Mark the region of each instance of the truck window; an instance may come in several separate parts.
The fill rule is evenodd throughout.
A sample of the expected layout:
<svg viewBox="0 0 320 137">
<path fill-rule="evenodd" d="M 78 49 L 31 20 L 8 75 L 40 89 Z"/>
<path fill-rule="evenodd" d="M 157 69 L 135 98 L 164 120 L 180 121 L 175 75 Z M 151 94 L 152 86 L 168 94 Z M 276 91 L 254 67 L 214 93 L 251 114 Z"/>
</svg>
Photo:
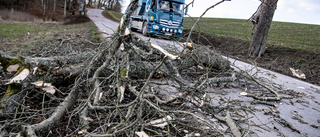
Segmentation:
<svg viewBox="0 0 320 137">
<path fill-rule="evenodd" d="M 146 3 L 143 3 L 141 7 L 141 10 L 140 10 L 138 15 L 144 15 L 142 14 L 146 11 L 145 10 Z"/>
<path fill-rule="evenodd" d="M 156 4 L 155 0 L 152 0 L 151 8 L 154 12 L 156 9 Z"/>
<path fill-rule="evenodd" d="M 165 0 L 159 0 L 159 9 L 161 10 L 173 12 L 178 12 L 182 14 L 183 14 L 183 12 L 184 4 L 171 1 Z"/>
<path fill-rule="evenodd" d="M 172 2 L 172 6 L 174 11 L 179 12 L 183 14 L 183 10 L 184 8 L 183 4 L 178 3 L 174 2 Z"/>
<path fill-rule="evenodd" d="M 161 0 L 159 2 L 160 11 L 161 10 L 170 11 L 170 5 L 169 1 Z"/>
</svg>

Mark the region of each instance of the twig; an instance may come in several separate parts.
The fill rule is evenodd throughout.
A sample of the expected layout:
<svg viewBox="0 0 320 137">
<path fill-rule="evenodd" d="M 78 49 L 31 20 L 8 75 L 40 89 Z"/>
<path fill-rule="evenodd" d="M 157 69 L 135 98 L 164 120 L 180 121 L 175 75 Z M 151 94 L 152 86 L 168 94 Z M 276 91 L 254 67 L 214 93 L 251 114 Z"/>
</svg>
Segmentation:
<svg viewBox="0 0 320 137">
<path fill-rule="evenodd" d="M 129 128 L 135 125 L 138 121 L 138 119 L 136 119 L 136 120 L 127 126 L 110 134 L 98 134 L 92 133 L 85 135 L 88 136 L 103 137 L 114 136 L 119 133 L 120 133 Z"/>
<path fill-rule="evenodd" d="M 236 126 L 232 118 L 231 117 L 229 112 L 227 110 L 227 116 L 226 114 L 225 120 L 229 127 L 230 127 L 231 131 L 235 137 L 241 137 L 241 133 L 240 132 Z"/>
<path fill-rule="evenodd" d="M 225 1 L 227 0 L 223 0 L 219 2 L 206 9 L 198 19 L 191 29 L 187 38 L 187 42 L 186 40 L 187 44 L 186 42 L 187 45 L 190 40 L 192 32 L 193 31 L 195 27 L 203 16 L 207 13 L 206 12 L 218 5 L 224 2 Z"/>
</svg>

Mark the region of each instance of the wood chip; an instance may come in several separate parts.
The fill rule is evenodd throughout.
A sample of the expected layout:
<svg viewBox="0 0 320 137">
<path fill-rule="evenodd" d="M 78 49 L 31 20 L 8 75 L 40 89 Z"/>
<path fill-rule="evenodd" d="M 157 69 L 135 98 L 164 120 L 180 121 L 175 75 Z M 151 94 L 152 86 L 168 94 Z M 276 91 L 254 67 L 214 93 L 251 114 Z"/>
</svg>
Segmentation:
<svg viewBox="0 0 320 137">
<path fill-rule="evenodd" d="M 120 50 L 122 51 L 126 50 L 125 49 L 123 42 L 120 46 Z"/>
<path fill-rule="evenodd" d="M 15 64 L 13 65 L 9 65 L 6 70 L 8 72 L 16 72 L 20 66 L 19 64 Z"/>
<path fill-rule="evenodd" d="M 153 43 L 151 43 L 151 46 L 156 49 L 157 49 L 167 56 L 173 60 L 178 59 L 178 56 L 171 54 L 167 51 L 158 45 Z"/>
<path fill-rule="evenodd" d="M 47 91 L 45 92 L 53 95 L 55 92 L 56 91 L 54 87 L 51 83 L 45 83 L 42 81 L 37 81 L 32 83 L 30 83 L 38 87 L 41 87 L 43 91 Z"/>
<path fill-rule="evenodd" d="M 299 69 L 289 68 L 292 73 L 292 75 L 297 77 L 301 79 L 306 79 L 306 75 L 300 70 Z"/>
<path fill-rule="evenodd" d="M 119 102 L 121 103 L 124 99 L 125 86 L 124 88 L 124 86 L 120 86 L 120 92 L 121 94 Z"/>
<path fill-rule="evenodd" d="M 163 127 L 164 129 L 167 124 L 168 126 L 167 119 L 169 121 L 174 119 L 172 117 L 168 115 L 168 116 L 165 117 L 160 119 L 154 120 L 149 122 L 148 125 L 152 125 L 154 127 L 158 127 L 163 129 Z"/>
<path fill-rule="evenodd" d="M 249 94 L 245 92 L 241 92 L 240 95 L 245 96 Z"/>
<path fill-rule="evenodd" d="M 15 76 L 7 83 L 4 85 L 8 85 L 14 83 L 18 83 L 18 84 L 22 82 L 20 81 L 22 81 L 30 74 L 30 70 L 26 68 L 22 70 L 19 74 Z"/>
<path fill-rule="evenodd" d="M 143 131 L 139 132 L 135 132 L 136 135 L 140 137 L 148 137 L 150 136 Z"/>
</svg>

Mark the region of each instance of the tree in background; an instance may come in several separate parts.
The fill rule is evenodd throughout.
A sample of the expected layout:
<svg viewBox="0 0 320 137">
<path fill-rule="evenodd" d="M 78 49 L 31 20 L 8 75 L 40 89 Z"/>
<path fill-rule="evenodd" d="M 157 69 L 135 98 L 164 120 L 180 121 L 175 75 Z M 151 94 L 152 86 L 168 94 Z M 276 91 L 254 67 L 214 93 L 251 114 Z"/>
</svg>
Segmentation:
<svg viewBox="0 0 320 137">
<path fill-rule="evenodd" d="M 261 0 L 262 3 L 260 5 L 257 11 L 256 12 L 251 18 L 253 25 L 252 31 L 252 35 L 250 47 L 250 51 L 249 56 L 252 57 L 259 57 L 265 52 L 266 46 L 266 42 L 269 29 L 271 25 L 274 13 L 276 9 L 278 0 Z"/>
<path fill-rule="evenodd" d="M 114 8 L 112 10 L 119 12 L 121 12 L 122 6 L 121 4 L 122 0 L 116 0 L 115 5 L 114 3 Z"/>
<path fill-rule="evenodd" d="M 86 3 L 85 0 L 78 0 L 79 7 L 79 11 L 80 15 L 84 15 L 85 17 L 86 13 L 85 7 Z"/>
</svg>

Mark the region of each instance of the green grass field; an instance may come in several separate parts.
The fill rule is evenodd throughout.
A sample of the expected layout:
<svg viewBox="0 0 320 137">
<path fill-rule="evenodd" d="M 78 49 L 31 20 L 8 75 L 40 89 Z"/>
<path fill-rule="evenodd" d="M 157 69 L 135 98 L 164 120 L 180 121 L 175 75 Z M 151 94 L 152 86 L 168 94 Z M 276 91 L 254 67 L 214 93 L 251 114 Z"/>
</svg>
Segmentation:
<svg viewBox="0 0 320 137">
<path fill-rule="evenodd" d="M 112 11 L 108 11 L 116 17 L 116 18 L 121 19 L 123 15 L 123 13 Z"/>
<path fill-rule="evenodd" d="M 33 24 L 26 24 L 12 23 L 0 22 L 0 37 L 6 39 L 16 39 L 20 38 L 20 37 L 28 34 L 29 31 L 29 33 L 33 32 L 37 32 L 43 29 L 42 26 L 37 25 Z"/>
<path fill-rule="evenodd" d="M 277 22 L 272 22 L 271 28 L 270 28 L 268 36 L 267 43 L 277 46 L 281 46 L 293 49 L 296 49 L 316 53 L 320 53 L 320 25 L 301 24 L 297 23 Z M 195 29 L 195 31 L 205 33 L 209 35 L 221 37 L 230 37 L 247 41 L 250 41 L 251 37 L 252 29 L 252 23 L 243 19 L 235 19 L 213 18 L 202 18 L 199 23 Z M 191 29 L 194 24 L 198 18 L 194 18 L 186 17 L 184 21 L 184 29 Z M 110 11 L 116 18 L 121 18 L 123 14 L 118 12 Z"/>
<path fill-rule="evenodd" d="M 277 22 L 273 22 L 269 31 L 267 43 L 272 44 L 278 46 L 284 46 L 290 48 L 302 50 L 311 52 L 320 53 L 320 25 L 314 25 L 293 23 Z M 249 41 L 251 37 L 251 33 L 252 25 L 250 21 L 246 22 L 246 20 L 240 19 L 234 19 L 212 18 L 202 18 L 199 23 L 195 30 L 196 31 L 216 36 L 230 37 Z M 184 29 L 191 29 L 195 22 L 199 18 L 190 18 L 186 17 L 184 21 Z"/>
<path fill-rule="evenodd" d="M 297 23 L 277 22 L 273 21 L 268 36 L 267 43 L 277 46 L 281 46 L 293 49 L 296 49 L 316 53 L 320 53 L 320 25 L 301 24 Z M 250 41 L 251 37 L 252 29 L 252 23 L 243 19 L 236 19 L 214 18 L 202 18 L 194 31 L 205 33 L 209 35 L 226 37 L 230 37 L 247 41 Z M 186 17 L 184 21 L 184 29 L 191 29 L 194 24 L 198 18 L 194 18 Z M 123 14 L 118 12 L 110 11 L 116 18 L 121 18 Z"/>
</svg>

